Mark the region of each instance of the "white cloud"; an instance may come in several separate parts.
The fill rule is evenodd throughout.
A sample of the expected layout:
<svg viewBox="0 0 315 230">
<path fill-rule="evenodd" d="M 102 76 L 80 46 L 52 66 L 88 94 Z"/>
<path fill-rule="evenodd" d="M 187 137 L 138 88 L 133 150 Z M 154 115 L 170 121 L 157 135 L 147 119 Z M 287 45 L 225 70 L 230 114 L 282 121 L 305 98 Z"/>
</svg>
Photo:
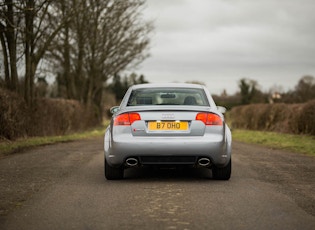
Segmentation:
<svg viewBox="0 0 315 230">
<path fill-rule="evenodd" d="M 224 89 L 233 94 L 237 89 L 237 82 L 242 76 L 257 80 L 265 91 L 274 84 L 283 85 L 285 89 L 293 88 L 300 78 L 306 74 L 315 75 L 315 29 L 315 16 L 313 12 L 315 8 L 315 2 L 311 0 L 262 0 L 258 1 L 242 0 L 147 0 L 148 8 L 144 11 L 146 18 L 154 20 L 156 29 L 152 42 L 151 57 L 143 63 L 140 70 L 150 82 L 167 81 L 176 81 L 197 80 L 205 82 L 211 91 L 218 93 Z"/>
</svg>

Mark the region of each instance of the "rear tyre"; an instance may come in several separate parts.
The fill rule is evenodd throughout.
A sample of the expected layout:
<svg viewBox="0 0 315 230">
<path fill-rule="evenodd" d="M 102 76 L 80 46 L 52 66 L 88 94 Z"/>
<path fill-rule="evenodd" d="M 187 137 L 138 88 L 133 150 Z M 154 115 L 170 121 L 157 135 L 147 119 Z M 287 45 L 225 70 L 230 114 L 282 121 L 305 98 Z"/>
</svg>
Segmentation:
<svg viewBox="0 0 315 230">
<path fill-rule="evenodd" d="M 123 179 L 124 171 L 125 170 L 121 167 L 116 168 L 109 165 L 106 161 L 107 160 L 104 160 L 104 164 L 105 178 L 108 180 L 118 180 Z"/>
<path fill-rule="evenodd" d="M 230 160 L 227 166 L 226 166 L 222 168 L 221 168 L 214 166 L 212 170 L 213 178 L 217 180 L 229 180 L 231 176 L 231 167 L 232 163 L 231 158 Z"/>
</svg>

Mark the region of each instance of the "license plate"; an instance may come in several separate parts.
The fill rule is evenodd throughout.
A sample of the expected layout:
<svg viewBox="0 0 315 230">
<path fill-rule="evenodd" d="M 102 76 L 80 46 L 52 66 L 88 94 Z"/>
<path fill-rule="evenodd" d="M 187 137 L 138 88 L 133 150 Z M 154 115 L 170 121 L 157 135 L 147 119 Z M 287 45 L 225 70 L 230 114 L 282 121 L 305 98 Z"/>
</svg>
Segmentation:
<svg viewBox="0 0 315 230">
<path fill-rule="evenodd" d="M 149 122 L 148 125 L 148 130 L 151 131 L 184 131 L 188 130 L 188 122 L 176 121 L 155 121 L 153 122 Z"/>
</svg>

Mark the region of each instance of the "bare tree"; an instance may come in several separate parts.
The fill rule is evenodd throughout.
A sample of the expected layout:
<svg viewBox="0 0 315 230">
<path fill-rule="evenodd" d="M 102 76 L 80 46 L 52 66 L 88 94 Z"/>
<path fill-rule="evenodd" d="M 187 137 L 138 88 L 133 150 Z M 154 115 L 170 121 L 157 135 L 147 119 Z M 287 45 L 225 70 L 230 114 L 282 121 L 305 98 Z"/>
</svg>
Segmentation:
<svg viewBox="0 0 315 230">
<path fill-rule="evenodd" d="M 144 6 L 145 0 L 71 0 L 67 1 L 61 0 L 5 0 L 0 5 L 0 37 L 6 86 L 13 90 L 18 90 L 17 57 L 19 56 L 25 70 L 24 89 L 24 96 L 27 103 L 31 105 L 35 96 L 35 83 L 39 68 L 39 64 L 45 61 L 45 65 L 54 66 L 53 72 L 58 73 L 59 81 L 63 83 L 66 90 L 66 97 L 79 100 L 89 105 L 96 105 L 101 108 L 103 90 L 107 80 L 122 71 L 138 64 L 148 56 L 149 34 L 152 28 L 151 24 L 142 20 L 140 13 Z"/>
<path fill-rule="evenodd" d="M 149 43 L 148 34 L 151 29 L 151 25 L 147 23 L 143 23 L 139 16 L 139 12 L 145 1 L 137 0 L 120 0 L 116 1 L 108 0 L 107 1 L 100 0 L 89 2 L 89 8 L 92 10 L 88 30 L 90 35 L 87 40 L 85 67 L 88 75 L 86 101 L 88 105 L 93 103 L 100 107 L 103 89 L 103 83 L 107 81 L 110 77 L 132 65 L 136 65 L 147 57 L 146 49 Z"/>
<path fill-rule="evenodd" d="M 54 18 L 55 24 L 59 22 L 60 20 L 64 22 L 63 26 L 50 45 L 48 52 L 45 57 L 48 61 L 52 67 L 52 72 L 58 75 L 57 79 L 60 85 L 64 87 L 65 91 L 65 94 L 60 94 L 59 96 L 71 99 L 77 99 L 75 89 L 73 77 L 74 73 L 73 62 L 75 54 L 74 51 L 75 48 L 71 41 L 77 41 L 73 38 L 72 25 L 74 20 L 72 17 L 76 16 L 77 9 L 76 0 L 68 1 L 58 0 L 54 2 L 60 13 L 59 18 Z"/>
<path fill-rule="evenodd" d="M 301 78 L 295 88 L 295 100 L 298 102 L 305 102 L 310 100 L 315 99 L 315 79 L 313 76 L 307 75 Z"/>
<path fill-rule="evenodd" d="M 54 18 L 58 18 L 58 8 L 55 7 L 55 1 L 49 0 L 22 0 L 18 1 L 14 0 L 6 0 L 2 3 L 0 3 L 0 37 L 3 56 L 3 61 L 5 76 L 6 87 L 12 90 L 18 91 L 17 56 L 20 56 L 25 69 L 24 90 L 24 96 L 27 103 L 31 105 L 33 101 L 35 93 L 35 89 L 34 85 L 36 72 L 39 64 L 47 50 L 53 39 L 59 32 L 63 25 L 63 21 L 59 20 L 51 20 Z M 23 47 L 18 54 L 17 46 Z"/>
<path fill-rule="evenodd" d="M 244 104 L 257 103 L 264 103 L 266 100 L 265 96 L 261 91 L 259 85 L 257 81 L 245 78 L 241 78 L 243 79 L 239 80 L 238 85 L 240 90 L 241 100 L 241 104 L 246 105 Z"/>
<path fill-rule="evenodd" d="M 16 33 L 18 25 L 19 19 L 16 11 L 14 5 L 15 4 L 13 0 L 6 0 L 2 3 L 0 3 L 0 36 L 3 58 L 3 62 L 5 78 L 6 88 L 14 91 L 18 91 L 18 82 L 17 61 L 17 35 Z"/>
<path fill-rule="evenodd" d="M 72 0 L 60 6 L 66 18 L 68 8 L 75 9 L 70 21 L 55 40 L 54 47 L 60 47 L 57 49 L 51 49 L 51 57 L 55 58 L 55 64 L 62 67 L 59 75 L 64 79 L 59 81 L 63 83 L 67 89 L 67 97 L 77 99 L 89 105 L 97 105 L 100 109 L 102 102 L 102 96 L 104 87 L 107 80 L 127 68 L 138 64 L 148 56 L 147 50 L 149 43 L 148 35 L 152 28 L 150 23 L 143 22 L 140 16 L 140 12 L 144 4 L 144 0 Z"/>
<path fill-rule="evenodd" d="M 57 7 L 55 7 L 54 1 L 50 0 L 43 0 L 39 1 L 31 0 L 25 0 L 21 1 L 25 24 L 24 31 L 24 38 L 23 42 L 25 47 L 24 57 L 25 55 L 25 99 L 28 104 L 32 104 L 34 98 L 35 92 L 34 86 L 35 76 L 36 72 L 38 68 L 38 65 L 43 58 L 53 40 L 63 27 L 65 22 L 61 20 L 56 22 L 57 21 L 52 19 L 59 17 L 59 12 Z"/>
</svg>

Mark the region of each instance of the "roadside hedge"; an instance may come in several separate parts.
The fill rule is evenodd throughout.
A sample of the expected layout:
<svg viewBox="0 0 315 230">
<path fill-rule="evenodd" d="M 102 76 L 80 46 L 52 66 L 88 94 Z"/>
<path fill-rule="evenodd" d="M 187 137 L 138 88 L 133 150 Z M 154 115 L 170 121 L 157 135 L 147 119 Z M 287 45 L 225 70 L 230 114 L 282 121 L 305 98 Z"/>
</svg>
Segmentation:
<svg viewBox="0 0 315 230">
<path fill-rule="evenodd" d="M 4 138 L 12 140 L 17 137 L 26 136 L 27 134 L 27 129 L 26 124 L 30 124 L 29 110 L 26 105 L 23 99 L 22 101 L 20 96 L 16 94 L 6 90 L 0 89 L 0 138 Z"/>
<path fill-rule="evenodd" d="M 99 120 L 94 109 L 90 109 L 81 104 L 77 101 L 73 100 L 57 99 L 37 99 L 32 108 L 28 107 L 23 98 L 16 94 L 0 88 L 0 139 L 6 139 L 13 140 L 17 138 L 31 136 L 40 136 L 63 135 L 69 133 L 88 129 L 99 124 Z"/>
<path fill-rule="evenodd" d="M 286 104 L 282 103 L 274 104 L 252 104 L 243 106 L 239 106 L 235 107 L 231 110 L 230 115 L 231 124 L 232 128 L 248 129 L 252 130 L 271 131 L 296 134 L 306 134 L 315 135 L 315 99 L 306 103 L 298 104 Z"/>
</svg>

